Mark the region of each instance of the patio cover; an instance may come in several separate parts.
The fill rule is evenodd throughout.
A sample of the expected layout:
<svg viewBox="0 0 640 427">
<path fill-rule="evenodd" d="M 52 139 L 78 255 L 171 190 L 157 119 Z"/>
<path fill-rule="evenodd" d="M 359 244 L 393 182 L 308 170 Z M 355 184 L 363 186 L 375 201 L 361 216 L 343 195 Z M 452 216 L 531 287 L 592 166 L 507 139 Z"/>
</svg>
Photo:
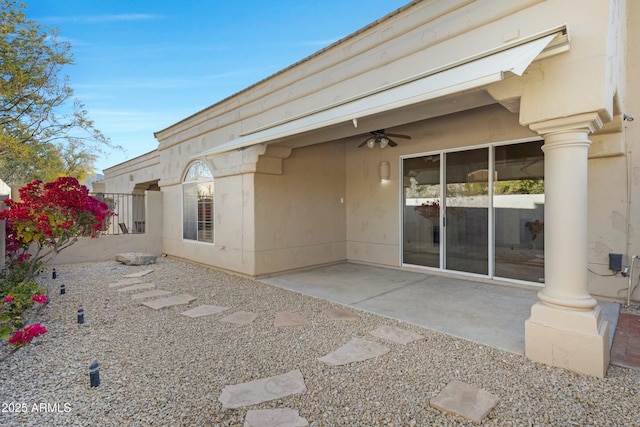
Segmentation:
<svg viewBox="0 0 640 427">
<path fill-rule="evenodd" d="M 510 74 L 521 76 L 530 64 L 535 60 L 568 50 L 568 43 L 563 43 L 552 52 L 542 52 L 556 39 L 567 41 L 562 28 L 529 41 L 512 47 L 500 47 L 420 74 L 338 103 L 256 129 L 237 138 L 200 153 L 197 157 L 212 157 L 236 149 L 273 141 L 345 122 L 427 101 L 503 80 Z"/>
</svg>

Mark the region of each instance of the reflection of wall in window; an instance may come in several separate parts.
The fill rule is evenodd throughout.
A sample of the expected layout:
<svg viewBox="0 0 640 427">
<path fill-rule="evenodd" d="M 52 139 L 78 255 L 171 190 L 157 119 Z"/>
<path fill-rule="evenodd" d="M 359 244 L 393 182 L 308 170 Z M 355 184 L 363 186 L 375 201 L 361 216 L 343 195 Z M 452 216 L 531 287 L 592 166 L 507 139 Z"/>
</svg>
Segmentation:
<svg viewBox="0 0 640 427">
<path fill-rule="evenodd" d="M 449 253 L 457 253 L 478 252 L 483 254 L 486 252 L 488 227 L 488 213 L 486 207 L 448 207 L 446 211 L 447 213 L 447 242 Z"/>
<path fill-rule="evenodd" d="M 494 196 L 495 231 L 496 243 L 497 246 L 514 246 L 520 248 L 526 248 L 531 246 L 535 242 L 536 248 L 543 248 L 544 243 L 544 239 L 542 235 L 537 235 L 534 240 L 525 223 L 537 221 L 544 223 L 544 206 L 545 198 L 544 194 L 515 194 L 513 195 L 498 195 Z"/>
</svg>

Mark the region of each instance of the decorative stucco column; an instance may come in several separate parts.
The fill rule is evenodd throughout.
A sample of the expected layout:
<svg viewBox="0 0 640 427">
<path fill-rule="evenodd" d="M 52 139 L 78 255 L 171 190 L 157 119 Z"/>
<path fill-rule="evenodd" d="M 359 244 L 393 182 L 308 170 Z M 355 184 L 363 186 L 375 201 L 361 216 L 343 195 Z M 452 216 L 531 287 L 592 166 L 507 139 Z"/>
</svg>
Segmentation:
<svg viewBox="0 0 640 427">
<path fill-rule="evenodd" d="M 571 117 L 556 119 L 530 125 L 530 128 L 544 137 L 545 177 L 545 288 L 538 293 L 539 301 L 531 308 L 531 317 L 525 322 L 525 354 L 532 360 L 582 373 L 604 378 L 609 362 L 609 340 L 608 323 L 602 319 L 600 307 L 587 290 L 588 200 L 587 182 L 589 135 L 603 125 L 596 112 Z"/>
</svg>

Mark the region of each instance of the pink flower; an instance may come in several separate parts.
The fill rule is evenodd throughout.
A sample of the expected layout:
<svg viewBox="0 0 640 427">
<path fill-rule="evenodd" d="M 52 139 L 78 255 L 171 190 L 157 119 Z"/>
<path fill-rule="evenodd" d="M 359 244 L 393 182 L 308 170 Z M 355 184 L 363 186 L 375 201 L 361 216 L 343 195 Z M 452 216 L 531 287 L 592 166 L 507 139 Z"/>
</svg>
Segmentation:
<svg viewBox="0 0 640 427">
<path fill-rule="evenodd" d="M 9 344 L 18 346 L 24 344 L 22 334 L 23 336 L 23 332 L 24 331 L 20 330 L 14 333 L 14 334 L 8 341 Z"/>
<path fill-rule="evenodd" d="M 31 301 L 36 302 L 41 304 L 45 304 L 47 301 L 47 297 L 44 295 L 34 295 L 33 297 L 32 295 Z"/>
<path fill-rule="evenodd" d="M 21 330 L 15 332 L 13 336 L 9 339 L 8 343 L 17 347 L 23 346 L 27 344 L 34 338 L 43 334 L 47 332 L 47 328 L 39 323 L 36 324 L 30 325 L 25 327 Z"/>
<path fill-rule="evenodd" d="M 13 297 L 8 296 L 3 299 L 3 301 L 6 303 L 11 303 L 13 301 Z"/>
</svg>

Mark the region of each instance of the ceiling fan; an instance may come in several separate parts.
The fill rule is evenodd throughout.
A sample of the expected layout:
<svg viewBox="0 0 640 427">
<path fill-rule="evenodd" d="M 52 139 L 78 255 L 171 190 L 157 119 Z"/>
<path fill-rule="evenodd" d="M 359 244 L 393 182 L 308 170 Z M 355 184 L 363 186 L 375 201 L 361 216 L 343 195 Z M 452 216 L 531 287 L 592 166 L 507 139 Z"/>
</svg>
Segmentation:
<svg viewBox="0 0 640 427">
<path fill-rule="evenodd" d="M 394 138 L 411 139 L 411 137 L 407 135 L 395 134 L 390 133 L 386 133 L 384 129 L 383 129 L 370 132 L 370 136 L 357 147 L 359 148 L 365 146 L 365 145 L 369 148 L 373 148 L 377 143 L 382 149 L 388 145 L 392 147 L 397 146 L 397 143 L 390 138 L 392 137 Z"/>
</svg>

